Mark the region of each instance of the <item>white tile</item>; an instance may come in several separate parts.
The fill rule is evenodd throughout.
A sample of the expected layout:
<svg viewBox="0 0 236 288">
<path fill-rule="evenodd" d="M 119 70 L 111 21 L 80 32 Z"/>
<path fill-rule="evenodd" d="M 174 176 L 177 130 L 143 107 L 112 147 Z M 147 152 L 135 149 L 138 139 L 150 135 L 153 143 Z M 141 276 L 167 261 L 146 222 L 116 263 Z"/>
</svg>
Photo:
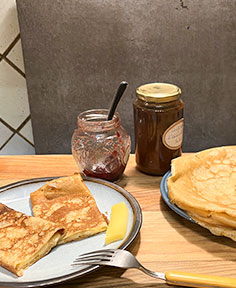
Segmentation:
<svg viewBox="0 0 236 288">
<path fill-rule="evenodd" d="M 28 99 L 28 97 L 25 78 L 16 71 L 6 62 L 3 59 L 0 63 L 0 114 L 3 119 L 9 124 L 13 127 L 16 128 L 23 122 L 30 113 Z"/>
<path fill-rule="evenodd" d="M 7 144 L 0 152 L 0 155 L 30 155 L 35 154 L 35 150 L 34 147 L 24 140 L 23 138 L 16 134 Z"/>
<path fill-rule="evenodd" d="M 3 124 L 0 121 L 0 147 L 6 142 L 13 133 L 12 131 Z"/>
<path fill-rule="evenodd" d="M 34 143 L 34 141 L 32 131 L 32 125 L 31 121 L 32 120 L 28 121 L 24 127 L 19 131 L 22 135 L 32 143 Z"/>
<path fill-rule="evenodd" d="M 19 40 L 9 53 L 7 56 L 14 64 L 24 72 L 25 72 L 23 58 L 21 42 L 21 40 Z"/>
<path fill-rule="evenodd" d="M 17 13 L 15 0 L 0 0 L 0 53 L 3 53 L 15 38 L 19 32 L 19 26 L 17 17 Z"/>
</svg>

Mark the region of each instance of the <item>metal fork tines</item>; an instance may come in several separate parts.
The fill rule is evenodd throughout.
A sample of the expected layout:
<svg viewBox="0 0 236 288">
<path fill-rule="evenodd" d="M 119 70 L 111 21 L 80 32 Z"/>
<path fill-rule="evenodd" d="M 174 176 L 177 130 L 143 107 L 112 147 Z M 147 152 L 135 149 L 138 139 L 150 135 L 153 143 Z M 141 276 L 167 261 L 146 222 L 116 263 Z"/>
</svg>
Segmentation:
<svg viewBox="0 0 236 288">
<path fill-rule="evenodd" d="M 113 266 L 126 269 L 129 268 L 136 268 L 142 271 L 150 276 L 164 280 L 166 279 L 164 273 L 162 273 L 151 271 L 143 266 L 136 258 L 134 255 L 129 252 L 125 250 L 115 249 L 103 249 L 105 250 L 100 250 L 83 254 L 78 257 L 71 266 L 84 265 L 102 265 Z"/>
<path fill-rule="evenodd" d="M 168 284 L 173 285 L 193 287 L 200 287 L 217 288 L 221 287 L 228 288 L 236 288 L 236 279 L 232 278 L 202 274 L 178 271 L 167 271 L 164 275 L 164 273 L 155 272 L 151 271 L 146 268 L 129 252 L 124 250 L 114 249 L 109 249 L 105 250 L 100 250 L 88 253 L 81 255 L 76 259 L 72 265 L 74 266 L 82 264 L 87 265 L 106 265 L 118 267 L 127 269 L 128 268 L 135 268 L 139 269 L 150 276 L 164 280 Z"/>
</svg>

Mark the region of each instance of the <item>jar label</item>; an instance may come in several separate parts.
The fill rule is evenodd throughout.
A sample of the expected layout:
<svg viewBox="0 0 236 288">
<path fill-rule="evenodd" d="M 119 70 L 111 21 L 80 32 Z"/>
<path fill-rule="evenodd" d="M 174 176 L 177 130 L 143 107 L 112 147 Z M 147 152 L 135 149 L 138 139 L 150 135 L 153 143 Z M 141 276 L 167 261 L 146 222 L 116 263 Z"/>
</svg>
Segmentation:
<svg viewBox="0 0 236 288">
<path fill-rule="evenodd" d="M 183 134 L 184 120 L 183 118 L 177 121 L 167 128 L 162 137 L 163 144 L 168 148 L 172 150 L 175 150 L 181 147 L 183 139 Z"/>
</svg>

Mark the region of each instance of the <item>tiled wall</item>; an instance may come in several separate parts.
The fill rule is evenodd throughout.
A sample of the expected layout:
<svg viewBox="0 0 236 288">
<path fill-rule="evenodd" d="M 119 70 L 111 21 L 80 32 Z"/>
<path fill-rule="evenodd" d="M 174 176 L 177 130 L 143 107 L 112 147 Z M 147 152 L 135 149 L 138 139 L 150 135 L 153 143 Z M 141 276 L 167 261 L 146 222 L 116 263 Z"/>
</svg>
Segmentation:
<svg viewBox="0 0 236 288">
<path fill-rule="evenodd" d="M 0 155 L 10 155 L 35 154 L 34 143 L 33 139 L 28 98 L 26 84 L 23 59 L 17 14 L 15 0 L 0 0 Z"/>
</svg>

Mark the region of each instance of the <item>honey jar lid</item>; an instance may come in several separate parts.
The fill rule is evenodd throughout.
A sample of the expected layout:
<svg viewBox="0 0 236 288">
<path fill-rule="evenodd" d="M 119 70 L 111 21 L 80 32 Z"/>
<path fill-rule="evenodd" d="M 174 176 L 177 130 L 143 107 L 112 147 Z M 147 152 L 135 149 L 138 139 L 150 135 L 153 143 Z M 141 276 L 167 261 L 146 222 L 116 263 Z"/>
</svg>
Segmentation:
<svg viewBox="0 0 236 288">
<path fill-rule="evenodd" d="M 181 94 L 181 89 L 175 85 L 166 83 L 150 83 L 141 86 L 136 89 L 136 94 L 138 99 L 148 102 L 158 102 L 156 103 L 170 102 L 179 99 Z"/>
</svg>

